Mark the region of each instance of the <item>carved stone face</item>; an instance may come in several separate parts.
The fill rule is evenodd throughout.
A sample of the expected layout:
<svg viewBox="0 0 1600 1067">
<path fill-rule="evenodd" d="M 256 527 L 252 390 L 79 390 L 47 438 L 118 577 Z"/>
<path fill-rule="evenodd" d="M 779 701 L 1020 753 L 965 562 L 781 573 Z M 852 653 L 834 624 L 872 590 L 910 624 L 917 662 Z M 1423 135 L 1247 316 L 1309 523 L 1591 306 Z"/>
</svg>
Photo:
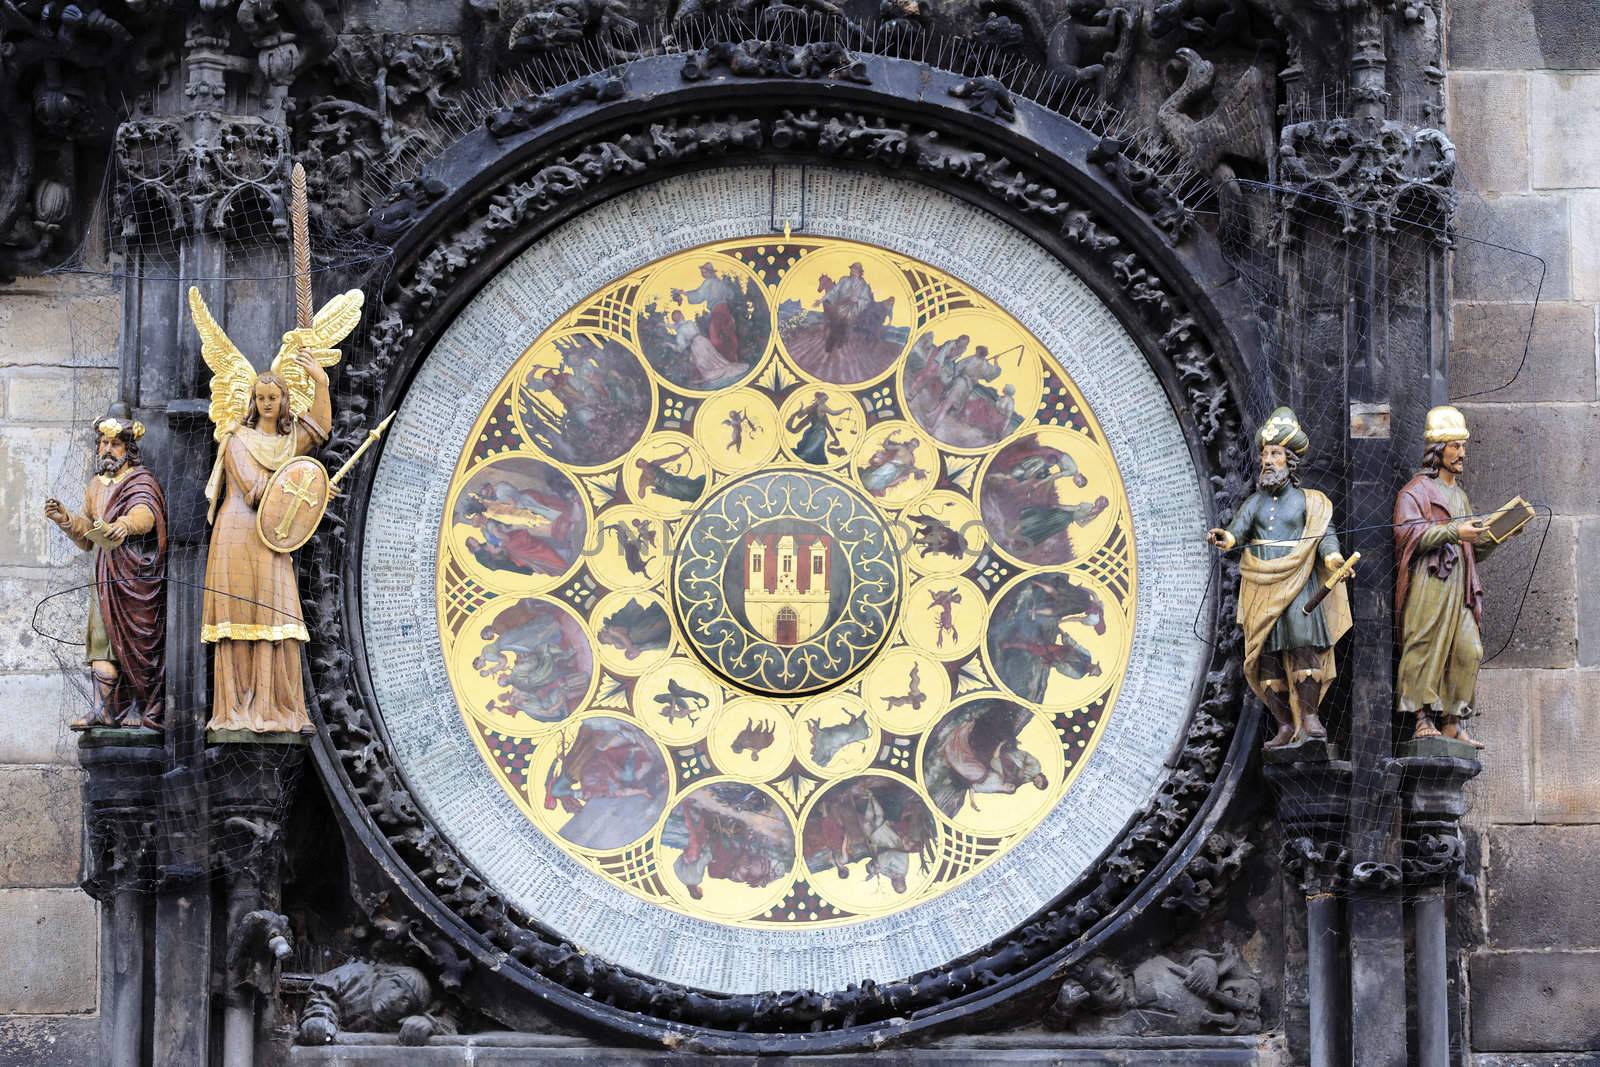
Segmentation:
<svg viewBox="0 0 1600 1067">
<path fill-rule="evenodd" d="M 283 398 L 282 390 L 273 383 L 259 382 L 254 387 L 254 402 L 261 422 L 269 426 L 275 425 L 279 416 Z"/>
<path fill-rule="evenodd" d="M 1081 982 L 1091 995 L 1091 1002 L 1097 1010 L 1108 1011 L 1122 1008 L 1129 1002 L 1129 996 L 1126 978 L 1116 967 L 1105 960 L 1097 958 L 1086 964 L 1081 973 Z"/>
<path fill-rule="evenodd" d="M 393 1025 L 406 1016 L 424 1011 L 427 1005 L 426 983 L 419 973 L 409 968 L 393 967 L 380 967 L 373 983 L 370 1004 L 372 1015 L 383 1024 Z"/>
</svg>

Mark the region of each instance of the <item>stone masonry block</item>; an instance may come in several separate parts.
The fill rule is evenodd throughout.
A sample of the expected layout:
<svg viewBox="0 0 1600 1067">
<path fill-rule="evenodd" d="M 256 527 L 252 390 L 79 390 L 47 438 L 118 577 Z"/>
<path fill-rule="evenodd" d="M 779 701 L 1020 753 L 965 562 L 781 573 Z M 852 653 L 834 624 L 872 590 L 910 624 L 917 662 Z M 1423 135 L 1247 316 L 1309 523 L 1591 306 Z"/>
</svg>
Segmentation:
<svg viewBox="0 0 1600 1067">
<path fill-rule="evenodd" d="M 0 735 L 0 764 L 77 764 L 76 736 L 67 727 L 68 722 L 82 713 L 79 686 L 70 686 L 62 673 L 0 674 L 0 717 L 8 726 Z"/>
<path fill-rule="evenodd" d="M 1600 515 L 1600 458 L 1593 444 L 1600 439 L 1600 405 L 1568 404 L 1501 405 L 1470 402 L 1461 404 L 1472 435 L 1464 482 L 1475 507 L 1490 511 L 1517 494 L 1536 504 L 1547 504 L 1560 516 Z"/>
<path fill-rule="evenodd" d="M 1452 69 L 1490 69 L 1535 68 L 1567 69 L 1600 67 L 1600 7 L 1585 0 L 1452 0 L 1447 6 L 1448 19 L 1449 65 Z"/>
<path fill-rule="evenodd" d="M 352 10 L 350 19 L 344 27 L 346 33 L 361 31 L 392 33 L 437 35 L 442 43 L 453 45 L 458 56 L 462 53 L 462 44 L 459 35 L 464 26 L 460 12 L 454 7 L 429 3 L 418 0 L 378 0 L 372 5 L 363 4 Z"/>
<path fill-rule="evenodd" d="M 1480 1054 L 1473 1057 L 1473 1067 L 1600 1067 L 1600 1052 L 1592 1053 L 1560 1053 L 1538 1054 L 1517 1053 L 1501 1054 Z"/>
<path fill-rule="evenodd" d="M 1577 524 L 1577 551 L 1580 562 L 1578 569 L 1578 603 L 1584 607 L 1579 613 L 1578 628 L 1578 658 L 1580 666 L 1600 668 L 1600 610 L 1596 610 L 1595 605 L 1600 605 L 1600 567 L 1587 564 L 1600 556 L 1600 516 L 1580 519 Z"/>
<path fill-rule="evenodd" d="M 1571 194 L 1571 225 L 1573 233 L 1588 236 L 1575 242 L 1571 255 L 1571 291 L 1574 298 L 1584 300 L 1600 300 L 1600 241 L 1594 240 L 1594 235 L 1600 232 L 1600 191 L 1583 191 Z M 1596 184 L 1600 184 L 1600 174 L 1592 178 Z"/>
<path fill-rule="evenodd" d="M 1488 746 L 1479 756 L 1484 770 L 1465 786 L 1469 805 L 1467 819 L 1475 825 L 1531 823 L 1534 810 L 1534 772 L 1532 739 L 1539 709 L 1533 698 L 1535 676 L 1548 672 L 1486 668 L 1479 675 L 1477 700 L 1484 712 L 1473 722 L 1474 734 Z"/>
<path fill-rule="evenodd" d="M 82 511 L 87 464 L 92 454 L 83 434 L 74 435 L 67 427 L 45 429 L 14 426 L 9 423 L 0 428 L 0 564 L 42 566 L 65 562 L 80 553 L 43 515 L 43 501 L 48 495 L 56 495 L 73 511 Z"/>
<path fill-rule="evenodd" d="M 79 432 L 79 440 L 87 441 L 91 425 L 104 413 L 116 395 L 119 384 L 119 371 L 114 367 L 85 367 L 68 370 L 56 368 L 17 368 L 2 372 L 5 381 L 8 424 L 26 423 L 71 423 Z"/>
<path fill-rule="evenodd" d="M 85 586 L 94 580 L 84 558 L 62 568 L 0 568 L 0 633 L 7 635 L 0 643 L 0 672 L 13 671 L 45 672 L 81 669 L 89 590 Z"/>
<path fill-rule="evenodd" d="M 0 1014 L 69 1014 L 95 1011 L 97 998 L 99 930 L 96 902 L 76 889 L 0 889 L 0 957 L 8 962 L 0 971 Z"/>
<path fill-rule="evenodd" d="M 1593 188 L 1596 183 L 1596 171 L 1600 166 L 1600 73 L 1536 73 L 1530 77 L 1530 147 L 1533 187 L 1538 188 Z"/>
<path fill-rule="evenodd" d="M 1554 952 L 1481 953 L 1471 960 L 1471 1012 L 1472 1048 L 1477 1051 L 1536 1052 L 1591 1049 L 1600 1030 L 1600 998 L 1594 995 L 1596 977 L 1600 974 L 1600 955 L 1587 952 Z"/>
<path fill-rule="evenodd" d="M 1528 84 L 1526 74 L 1459 72 L 1450 75 L 1447 87 L 1449 102 L 1449 134 L 1457 148 L 1461 174 L 1468 186 L 1480 192 L 1522 192 L 1529 188 L 1528 127 Z"/>
<path fill-rule="evenodd" d="M 1487 666 L 1567 668 L 1577 665 L 1577 563 L 1573 520 L 1561 513 L 1547 519 L 1539 517 L 1529 524 L 1526 533 L 1505 544 L 1481 565 L 1486 597 L 1481 627 Z M 1505 501 L 1489 502 L 1475 496 L 1474 505 L 1485 511 Z M 1548 531 L 1540 545 L 1540 530 L 1548 520 Z"/>
<path fill-rule="evenodd" d="M 1527 672 L 1535 677 L 1527 695 L 1539 705 L 1534 734 L 1535 764 L 1535 819 L 1541 823 L 1600 823 L 1600 765 L 1592 756 L 1591 741 L 1600 731 L 1600 670 Z M 1600 852 L 1600 831 L 1596 831 L 1595 848 Z M 1600 909 L 1584 909 L 1600 917 Z"/>
<path fill-rule="evenodd" d="M 1587 304 L 1541 302 L 1537 306 L 1525 303 L 1479 303 L 1456 300 L 1452 306 L 1449 366 L 1452 396 L 1478 403 L 1587 400 L 1596 399 L 1595 307 Z"/>
<path fill-rule="evenodd" d="M 1531 302 L 1535 299 L 1558 300 L 1568 298 L 1570 251 L 1568 197 L 1558 194 L 1539 194 L 1524 196 L 1495 196 L 1465 199 L 1456 217 L 1457 232 L 1465 239 L 1458 242 L 1453 269 L 1455 299 Z M 1541 258 L 1544 264 L 1543 285 L 1540 289 Z"/>
<path fill-rule="evenodd" d="M 70 367 L 86 363 L 106 363 L 107 337 L 115 338 L 114 327 L 120 319 L 120 295 L 108 290 L 82 291 L 82 287 L 50 280 L 42 286 L 32 279 L 26 287 L 0 294 L 0 365 L 50 365 Z"/>
<path fill-rule="evenodd" d="M 15 1016 L 0 1018 L 0 1067 L 38 1067 L 44 1063 L 54 1067 L 98 1067 L 103 1063 L 100 1046 L 100 1022 L 97 1016 L 79 1015 L 54 1016 Z"/>
<path fill-rule="evenodd" d="M 0 885 L 16 887 L 52 887 L 76 885 L 79 872 L 82 812 L 81 795 L 81 773 L 76 767 L 60 766 L 0 766 L 0 806 L 8 815 L 0 825 Z"/>
<path fill-rule="evenodd" d="M 1592 899 L 1592 888 L 1600 876 L 1600 826 L 1530 826 L 1491 827 L 1484 874 L 1488 920 L 1488 946 L 1497 950 L 1561 948 L 1584 949 L 1600 947 L 1600 909 L 1574 905 Z M 1600 955 L 1592 959 L 1600 965 Z"/>
</svg>

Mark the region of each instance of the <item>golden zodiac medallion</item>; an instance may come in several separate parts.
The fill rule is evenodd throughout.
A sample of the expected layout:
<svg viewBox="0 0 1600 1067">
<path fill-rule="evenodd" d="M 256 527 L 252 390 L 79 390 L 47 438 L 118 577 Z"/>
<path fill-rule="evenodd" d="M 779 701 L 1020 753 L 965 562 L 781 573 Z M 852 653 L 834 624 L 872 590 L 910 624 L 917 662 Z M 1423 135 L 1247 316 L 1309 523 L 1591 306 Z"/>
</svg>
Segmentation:
<svg viewBox="0 0 1600 1067">
<path fill-rule="evenodd" d="M 670 256 L 615 281 L 574 307 L 511 363 L 460 457 L 439 536 L 439 618 L 457 702 L 481 754 L 525 817 L 578 862 L 637 897 L 678 913 L 751 928 L 842 925 L 911 908 L 968 880 L 1030 832 L 1063 799 L 1113 711 L 1132 648 L 1136 552 L 1121 473 L 1091 410 L 1060 364 L 1018 321 L 959 279 L 895 252 L 835 238 L 726 240 Z"/>
</svg>

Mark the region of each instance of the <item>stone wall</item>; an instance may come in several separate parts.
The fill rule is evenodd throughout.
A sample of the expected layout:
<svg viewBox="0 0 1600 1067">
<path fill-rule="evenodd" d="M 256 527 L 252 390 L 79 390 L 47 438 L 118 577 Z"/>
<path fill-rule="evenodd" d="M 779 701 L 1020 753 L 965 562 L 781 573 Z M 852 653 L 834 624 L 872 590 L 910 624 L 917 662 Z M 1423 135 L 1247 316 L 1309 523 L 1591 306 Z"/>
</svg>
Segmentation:
<svg viewBox="0 0 1600 1067">
<path fill-rule="evenodd" d="M 1592 904 L 1600 869 L 1600 764 L 1590 753 L 1600 722 L 1600 524 L 1600 396 L 1596 386 L 1600 300 L 1600 5 L 1593 0 L 1449 0 L 1449 131 L 1457 143 L 1463 180 L 1473 189 L 1471 215 L 1492 235 L 1542 256 L 1548 267 L 1527 364 L 1515 386 L 1463 404 L 1473 433 L 1467 483 L 1477 506 L 1495 506 L 1516 492 L 1550 505 L 1556 514 L 1517 637 L 1481 678 L 1482 738 L 1489 743 L 1472 818 L 1481 844 L 1480 899 L 1471 934 L 1482 943 L 1470 958 L 1470 1040 L 1481 1064 L 1543 1062 L 1506 1054 L 1600 1049 L 1600 1004 L 1592 992 L 1600 970 L 1600 915 Z M 1514 285 L 1465 292 L 1457 285 L 1451 374 L 1455 393 L 1498 385 L 1520 360 L 1528 294 Z M 1494 585 L 1492 562 L 1484 569 L 1491 596 L 1512 597 L 1521 591 Z"/>
<path fill-rule="evenodd" d="M 88 1041 L 98 1033 L 97 1007 L 100 940 L 96 902 L 76 889 L 81 835 L 81 799 L 75 740 L 65 724 L 82 711 L 82 679 L 61 668 L 80 659 L 81 649 L 60 645 L 34 632 L 35 606 L 50 593 L 93 580 L 86 560 L 42 515 L 42 499 L 54 493 L 75 510 L 80 509 L 90 450 L 88 425 L 112 401 L 118 379 L 115 334 L 120 304 L 101 278 L 63 276 L 22 280 L 0 290 L 0 614 L 6 633 L 0 647 L 0 853 L 0 1065 L 88 1063 Z M 69 593 L 70 609 L 46 611 L 46 630 L 79 624 L 87 592 Z"/>
</svg>

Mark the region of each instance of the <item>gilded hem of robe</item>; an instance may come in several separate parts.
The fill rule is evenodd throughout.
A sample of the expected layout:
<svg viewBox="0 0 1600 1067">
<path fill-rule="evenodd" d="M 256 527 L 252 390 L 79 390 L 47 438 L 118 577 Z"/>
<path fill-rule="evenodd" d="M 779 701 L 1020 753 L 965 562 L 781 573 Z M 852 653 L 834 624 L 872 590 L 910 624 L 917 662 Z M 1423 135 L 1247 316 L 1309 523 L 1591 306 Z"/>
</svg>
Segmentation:
<svg viewBox="0 0 1600 1067">
<path fill-rule="evenodd" d="M 273 625 L 224 622 L 202 625 L 201 642 L 213 643 L 223 640 L 262 641 L 278 641 L 290 639 L 309 642 L 308 632 L 304 624 L 296 623 Z"/>
</svg>

